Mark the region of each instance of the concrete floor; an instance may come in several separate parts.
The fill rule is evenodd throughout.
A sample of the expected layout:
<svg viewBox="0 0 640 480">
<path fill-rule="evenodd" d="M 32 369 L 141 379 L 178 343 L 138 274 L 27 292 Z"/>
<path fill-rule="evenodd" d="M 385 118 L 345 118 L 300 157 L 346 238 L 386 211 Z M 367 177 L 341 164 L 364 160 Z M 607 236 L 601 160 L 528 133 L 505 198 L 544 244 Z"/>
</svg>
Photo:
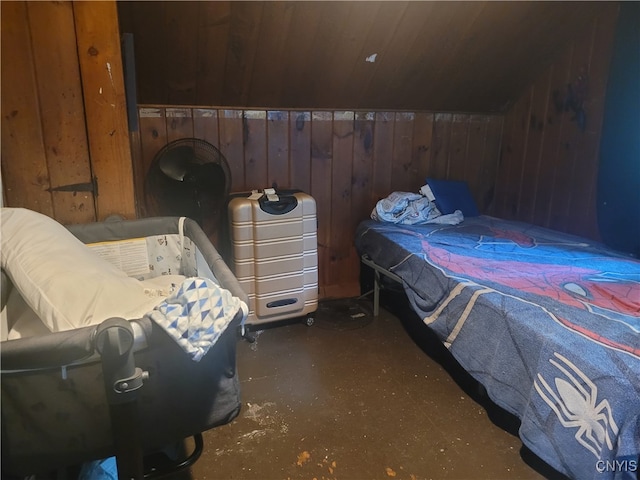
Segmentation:
<svg viewBox="0 0 640 480">
<path fill-rule="evenodd" d="M 432 341 L 419 338 L 420 332 L 409 332 L 398 318 L 383 309 L 377 319 L 370 316 L 370 301 L 323 302 L 317 313 L 315 326 L 309 327 L 301 323 L 283 325 L 255 332 L 256 343 L 240 341 L 238 345 L 238 369 L 241 381 L 243 409 L 238 418 L 229 424 L 204 433 L 205 451 L 191 470 L 173 477 L 179 479 L 213 480 L 250 479 L 266 480 L 307 479 L 539 479 L 555 475 L 522 447 L 514 420 L 478 395 L 479 389 Z"/>
</svg>

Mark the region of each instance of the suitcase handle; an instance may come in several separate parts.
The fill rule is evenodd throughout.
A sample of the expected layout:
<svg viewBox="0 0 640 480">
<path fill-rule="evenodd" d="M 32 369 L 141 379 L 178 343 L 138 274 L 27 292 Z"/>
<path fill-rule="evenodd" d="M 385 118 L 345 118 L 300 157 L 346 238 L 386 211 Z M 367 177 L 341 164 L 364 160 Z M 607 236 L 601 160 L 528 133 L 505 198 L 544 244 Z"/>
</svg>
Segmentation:
<svg viewBox="0 0 640 480">
<path fill-rule="evenodd" d="M 297 198 L 292 195 L 287 196 L 279 196 L 279 201 L 269 201 L 266 196 L 262 196 L 258 201 L 261 209 L 267 213 L 275 215 L 282 215 L 288 213 L 297 207 L 298 203 Z"/>
</svg>

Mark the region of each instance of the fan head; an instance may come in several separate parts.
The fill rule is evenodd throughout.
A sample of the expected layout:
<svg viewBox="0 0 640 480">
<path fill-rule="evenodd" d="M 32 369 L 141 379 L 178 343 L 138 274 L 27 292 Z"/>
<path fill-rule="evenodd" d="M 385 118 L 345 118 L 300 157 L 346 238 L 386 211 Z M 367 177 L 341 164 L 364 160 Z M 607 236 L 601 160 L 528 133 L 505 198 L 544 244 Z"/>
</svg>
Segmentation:
<svg viewBox="0 0 640 480">
<path fill-rule="evenodd" d="M 155 156 L 145 179 L 145 203 L 148 216 L 186 216 L 195 220 L 209 233 L 216 229 L 231 187 L 231 174 L 227 161 L 219 150 L 213 145 L 203 140 L 195 138 L 185 138 L 173 141 L 164 146 Z"/>
</svg>

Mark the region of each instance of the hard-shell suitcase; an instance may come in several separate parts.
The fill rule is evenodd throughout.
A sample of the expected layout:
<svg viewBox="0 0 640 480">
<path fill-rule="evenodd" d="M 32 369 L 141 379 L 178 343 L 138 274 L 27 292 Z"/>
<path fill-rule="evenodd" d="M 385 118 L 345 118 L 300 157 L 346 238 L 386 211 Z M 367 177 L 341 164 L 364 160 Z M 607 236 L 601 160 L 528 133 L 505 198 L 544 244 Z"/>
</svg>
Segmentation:
<svg viewBox="0 0 640 480">
<path fill-rule="evenodd" d="M 298 317 L 304 318 L 310 326 L 313 322 L 312 313 L 317 310 L 318 300 L 317 223 L 315 200 L 309 195 L 299 191 L 278 191 L 266 189 L 261 191 L 232 194 L 228 206 L 232 263 L 236 277 L 249 298 L 249 315 L 246 322 L 248 326 Z"/>
</svg>

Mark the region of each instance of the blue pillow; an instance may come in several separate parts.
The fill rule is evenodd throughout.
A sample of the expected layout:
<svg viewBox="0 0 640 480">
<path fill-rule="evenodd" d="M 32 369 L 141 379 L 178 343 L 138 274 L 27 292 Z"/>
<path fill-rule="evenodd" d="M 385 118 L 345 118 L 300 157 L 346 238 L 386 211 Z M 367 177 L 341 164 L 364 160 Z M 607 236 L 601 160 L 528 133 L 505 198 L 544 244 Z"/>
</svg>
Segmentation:
<svg viewBox="0 0 640 480">
<path fill-rule="evenodd" d="M 450 214 L 458 210 L 462 211 L 463 215 L 467 217 L 479 216 L 480 214 L 466 182 L 462 181 L 442 180 L 438 180 L 427 178 L 427 183 L 431 190 L 435 198 L 436 205 L 442 214 Z"/>
</svg>

